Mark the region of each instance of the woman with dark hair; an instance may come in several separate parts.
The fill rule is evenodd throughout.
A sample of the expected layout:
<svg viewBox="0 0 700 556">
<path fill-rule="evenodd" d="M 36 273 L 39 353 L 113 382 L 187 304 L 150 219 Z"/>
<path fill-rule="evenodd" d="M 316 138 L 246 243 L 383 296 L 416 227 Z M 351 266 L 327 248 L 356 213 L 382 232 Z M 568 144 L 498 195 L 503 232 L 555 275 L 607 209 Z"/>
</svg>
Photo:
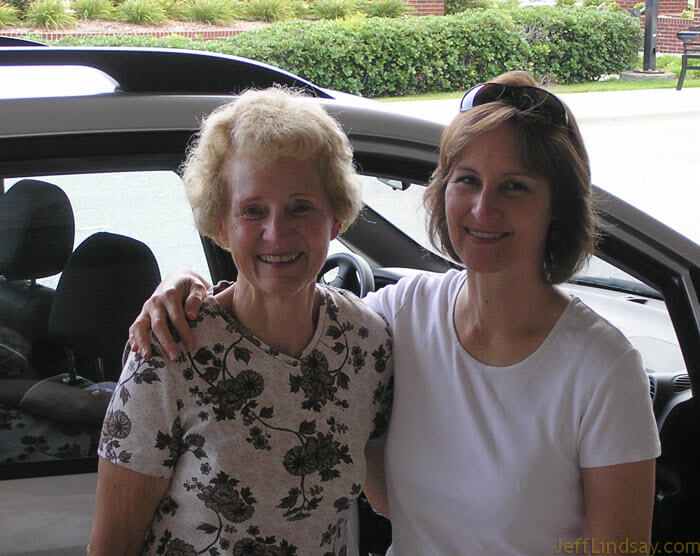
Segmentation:
<svg viewBox="0 0 700 556">
<path fill-rule="evenodd" d="M 366 490 L 371 501 L 392 519 L 393 545 L 389 553 L 397 555 L 502 554 L 553 554 L 576 545 L 581 552 L 614 553 L 629 545 L 643 553 L 649 545 L 654 491 L 654 459 L 661 451 L 640 356 L 621 333 L 580 301 L 556 287 L 586 262 L 596 243 L 588 158 L 575 118 L 558 98 L 537 86 L 529 73 L 512 72 L 470 89 L 462 99 L 460 112 L 442 134 L 438 166 L 424 196 L 434 245 L 466 268 L 439 275 L 423 273 L 368 295 L 363 301 L 387 320 L 394 334 L 395 395 L 382 469 L 381 461 L 370 469 Z M 151 302 L 160 310 L 176 314 L 166 303 Z M 144 331 L 137 326 L 132 337 L 139 339 Z M 383 498 L 383 476 L 389 500 Z"/>
</svg>

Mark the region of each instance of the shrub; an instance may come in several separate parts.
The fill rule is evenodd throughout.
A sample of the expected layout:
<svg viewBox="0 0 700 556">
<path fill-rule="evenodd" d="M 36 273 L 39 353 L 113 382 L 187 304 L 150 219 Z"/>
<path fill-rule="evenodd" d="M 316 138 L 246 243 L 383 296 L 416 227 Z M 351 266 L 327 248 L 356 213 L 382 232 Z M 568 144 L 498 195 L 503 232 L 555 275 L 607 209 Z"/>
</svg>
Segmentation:
<svg viewBox="0 0 700 556">
<path fill-rule="evenodd" d="M 0 27 L 4 27 L 14 25 L 20 22 L 20 10 L 16 7 L 6 3 L 0 2 Z"/>
<path fill-rule="evenodd" d="M 409 11 L 409 7 L 404 0 L 371 0 L 362 6 L 362 11 L 371 17 L 385 17 L 392 18 L 404 16 Z"/>
<path fill-rule="evenodd" d="M 253 20 L 270 22 L 281 21 L 285 20 L 291 17 L 293 13 L 293 8 L 291 4 L 288 0 L 250 0 L 245 7 L 244 16 Z"/>
<path fill-rule="evenodd" d="M 291 10 L 293 17 L 300 19 L 309 19 L 312 17 L 311 10 L 311 5 L 308 1 L 304 0 L 290 0 Z"/>
<path fill-rule="evenodd" d="M 74 25 L 77 21 L 74 15 L 68 12 L 61 0 L 38 0 L 27 6 L 24 17 L 24 21 L 32 25 L 43 27 L 50 29 L 57 29 Z"/>
<path fill-rule="evenodd" d="M 193 0 L 186 4 L 185 13 L 187 19 L 200 22 L 212 24 L 218 24 L 227 23 L 235 19 L 236 15 L 234 4 L 227 0 Z"/>
<path fill-rule="evenodd" d="M 114 12 L 114 7 L 110 0 L 72 0 L 71 7 L 77 17 L 84 20 L 101 19 L 112 19 Z"/>
<path fill-rule="evenodd" d="M 130 23 L 157 25 L 161 24 L 167 20 L 167 13 L 163 5 L 152 0 L 126 0 L 118 6 L 118 13 L 123 19 Z"/>
<path fill-rule="evenodd" d="M 444 4 L 445 14 L 450 15 L 456 14 L 471 9 L 484 9 L 493 7 L 493 2 L 489 2 L 489 0 L 445 0 Z M 517 0 L 515 0 L 515 5 L 517 8 Z"/>
<path fill-rule="evenodd" d="M 511 12 L 514 19 L 523 29 L 525 38 L 530 46 L 530 69 L 542 80 L 572 83 L 598 79 L 601 75 L 615 73 L 634 67 L 638 51 L 642 43 L 643 32 L 634 18 L 622 11 L 600 11 L 587 9 L 539 8 L 535 10 L 519 10 Z"/>
<path fill-rule="evenodd" d="M 574 7 L 576 0 L 556 0 L 556 6 L 559 7 Z"/>
<path fill-rule="evenodd" d="M 642 34 L 636 20 L 623 12 L 601 12 L 585 9 L 539 8 L 512 10 L 474 10 L 447 17 L 364 18 L 360 17 L 329 21 L 302 21 L 278 23 L 223 40 L 197 42 L 179 37 L 156 39 L 149 37 L 118 37 L 79 39 L 66 44 L 86 44 L 171 47 L 208 50 L 253 58 L 297 74 L 322 86 L 372 97 L 459 90 L 511 69 L 529 69 L 545 81 L 568 83 L 586 81 L 635 67 Z"/>
<path fill-rule="evenodd" d="M 358 4 L 353 0 L 314 0 L 310 7 L 310 11 L 313 16 L 320 19 L 340 19 L 348 16 L 358 11 Z"/>
<path fill-rule="evenodd" d="M 320 85 L 369 96 L 412 94 L 421 92 L 456 90 L 508 69 L 522 68 L 526 61 L 527 45 L 507 14 L 493 10 L 473 15 L 467 14 L 446 18 L 429 16 L 394 19 L 372 19 L 352 21 L 329 21 L 284 23 L 245 33 L 227 40 L 209 42 L 207 48 L 258 59 L 298 74 Z"/>
<path fill-rule="evenodd" d="M 156 0 L 162 7 L 166 15 L 167 19 L 183 21 L 191 20 L 190 14 L 191 4 L 192 4 L 191 0 Z"/>
<path fill-rule="evenodd" d="M 32 0 L 7 0 L 2 3 L 16 8 L 20 14 L 24 14 L 31 1 Z"/>
</svg>

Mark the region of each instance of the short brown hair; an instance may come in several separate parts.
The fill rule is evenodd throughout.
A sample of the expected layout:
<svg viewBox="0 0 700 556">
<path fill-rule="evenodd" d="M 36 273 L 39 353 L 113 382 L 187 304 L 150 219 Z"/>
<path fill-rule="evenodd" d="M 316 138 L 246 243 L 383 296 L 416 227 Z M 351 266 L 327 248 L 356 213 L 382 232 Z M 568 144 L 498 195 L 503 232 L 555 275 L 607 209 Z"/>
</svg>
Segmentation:
<svg viewBox="0 0 700 556">
<path fill-rule="evenodd" d="M 181 169 L 186 194 L 192 208 L 196 225 L 200 233 L 215 240 L 220 222 L 229 202 L 227 185 L 222 169 L 231 155 L 252 156 L 262 164 L 283 156 L 310 161 L 318 170 L 321 182 L 329 198 L 332 213 L 344 230 L 354 221 L 362 206 L 361 195 L 353 162 L 352 150 L 348 139 L 341 127 L 316 101 L 297 92 L 275 87 L 262 90 L 248 90 L 237 99 L 218 108 L 206 117 Z"/>
<path fill-rule="evenodd" d="M 428 213 L 428 231 L 431 241 L 436 248 L 456 261 L 460 260 L 450 240 L 446 221 L 445 192 L 450 174 L 464 148 L 480 136 L 508 122 L 513 125 L 520 158 L 528 171 L 547 180 L 550 185 L 552 221 L 547 236 L 543 270 L 545 279 L 552 284 L 564 282 L 583 266 L 594 249 L 596 241 L 595 213 L 592 201 L 589 161 L 583 141 L 573 115 L 567 107 L 568 124 L 555 125 L 538 110 L 522 110 L 506 102 L 498 101 L 478 106 L 458 114 L 441 135 L 439 161 L 424 195 L 424 204 Z M 507 85 L 522 86 L 537 86 L 535 79 L 527 72 L 516 71 L 506 73 L 493 80 Z"/>
</svg>

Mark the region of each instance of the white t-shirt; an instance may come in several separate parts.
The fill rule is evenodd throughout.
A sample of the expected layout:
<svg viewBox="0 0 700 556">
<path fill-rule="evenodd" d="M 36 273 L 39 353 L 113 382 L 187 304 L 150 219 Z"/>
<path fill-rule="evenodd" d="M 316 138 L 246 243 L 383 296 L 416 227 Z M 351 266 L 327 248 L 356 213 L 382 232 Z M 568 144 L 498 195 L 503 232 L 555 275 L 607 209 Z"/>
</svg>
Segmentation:
<svg viewBox="0 0 700 556">
<path fill-rule="evenodd" d="M 393 533 L 392 555 L 465 555 L 552 554 L 560 543 L 585 535 L 585 526 L 581 468 L 602 466 L 654 458 L 661 452 L 649 394 L 649 385 L 638 354 L 620 332 L 574 297 L 542 345 L 524 361 L 508 367 L 494 367 L 482 364 L 467 353 L 459 343 L 453 324 L 454 303 L 467 274 L 453 270 L 443 275 L 422 274 L 367 296 L 366 303 L 385 317 L 394 332 L 395 396 L 386 444 L 385 462 Z"/>
</svg>

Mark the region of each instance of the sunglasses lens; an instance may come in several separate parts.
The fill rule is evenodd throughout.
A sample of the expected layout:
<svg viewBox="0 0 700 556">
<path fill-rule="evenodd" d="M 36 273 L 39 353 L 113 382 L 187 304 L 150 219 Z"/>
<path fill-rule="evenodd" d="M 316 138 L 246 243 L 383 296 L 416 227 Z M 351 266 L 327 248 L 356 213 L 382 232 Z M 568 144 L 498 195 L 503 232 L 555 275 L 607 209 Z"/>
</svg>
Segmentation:
<svg viewBox="0 0 700 556">
<path fill-rule="evenodd" d="M 501 99 L 506 91 L 506 86 L 498 83 L 485 83 L 474 97 L 473 106 L 477 106 L 497 101 L 497 100 Z"/>
<path fill-rule="evenodd" d="M 553 123 L 559 123 L 568 124 L 568 119 L 565 107 L 556 97 L 547 91 L 538 87 L 522 86 L 509 86 L 498 83 L 485 83 L 474 87 L 465 94 L 461 102 L 460 110 L 464 111 L 477 106 L 501 100 L 505 101 L 523 111 L 538 109 L 549 116 Z"/>
</svg>

